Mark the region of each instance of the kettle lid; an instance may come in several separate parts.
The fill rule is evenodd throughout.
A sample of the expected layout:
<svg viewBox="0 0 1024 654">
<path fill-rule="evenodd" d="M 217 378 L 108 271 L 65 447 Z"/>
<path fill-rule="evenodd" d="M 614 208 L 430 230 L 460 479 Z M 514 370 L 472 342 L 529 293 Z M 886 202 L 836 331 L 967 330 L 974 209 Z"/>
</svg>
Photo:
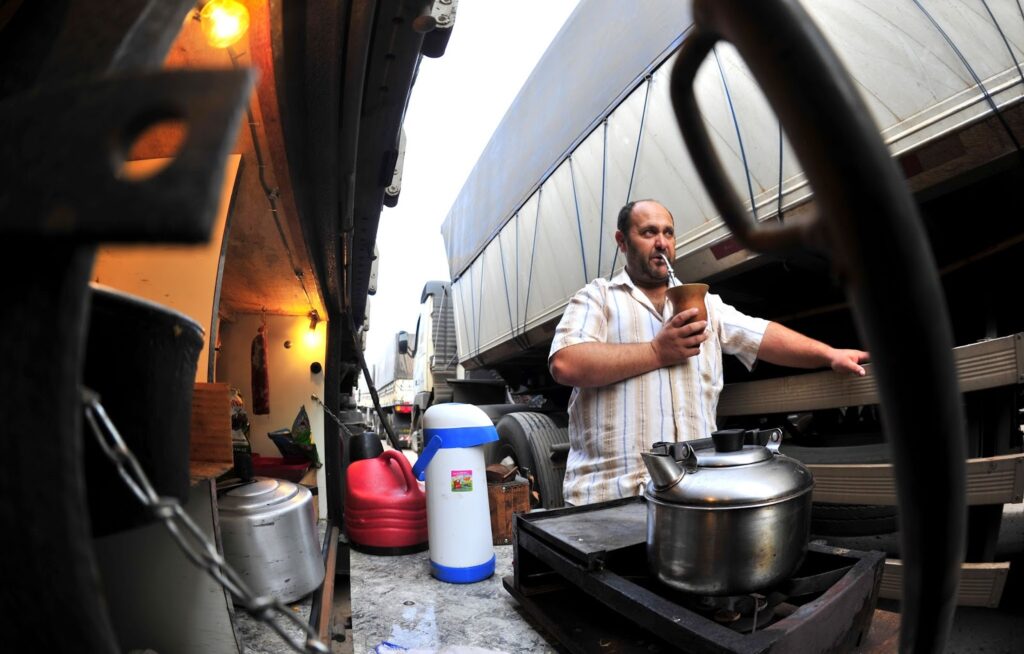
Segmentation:
<svg viewBox="0 0 1024 654">
<path fill-rule="evenodd" d="M 716 433 L 709 438 L 681 443 L 656 443 L 653 451 L 667 454 L 676 459 L 686 471 L 679 483 L 659 490 L 653 483 L 647 485 L 647 494 L 661 501 L 682 505 L 714 507 L 755 505 L 777 501 L 810 491 L 813 487 L 813 477 L 808 469 L 799 462 L 778 452 L 782 431 L 776 429 L 763 431 L 725 430 Z"/>
<path fill-rule="evenodd" d="M 223 512 L 234 512 L 246 514 L 260 513 L 272 510 L 279 506 L 295 502 L 301 502 L 305 495 L 311 494 L 308 489 L 291 482 L 281 479 L 262 477 L 255 477 L 252 481 L 233 488 L 218 497 L 218 509 Z"/>
<path fill-rule="evenodd" d="M 691 448 L 696 458 L 697 465 L 703 467 L 725 467 L 750 464 L 771 459 L 781 440 L 781 434 L 777 435 L 777 440 L 773 441 L 774 433 L 769 433 L 766 442 L 762 443 L 757 438 L 749 439 L 753 442 L 747 443 L 746 430 L 740 429 L 719 430 L 711 434 L 710 444 L 705 440 L 691 443 Z M 697 446 L 700 442 L 704 446 Z"/>
</svg>

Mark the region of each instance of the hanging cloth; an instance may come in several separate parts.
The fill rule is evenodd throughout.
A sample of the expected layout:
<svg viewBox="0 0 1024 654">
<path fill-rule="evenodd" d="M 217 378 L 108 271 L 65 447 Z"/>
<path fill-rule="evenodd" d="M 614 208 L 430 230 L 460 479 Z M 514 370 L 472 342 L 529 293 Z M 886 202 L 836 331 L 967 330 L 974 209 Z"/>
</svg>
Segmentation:
<svg viewBox="0 0 1024 654">
<path fill-rule="evenodd" d="M 253 413 L 257 415 L 265 415 L 270 413 L 268 358 L 268 348 L 266 334 L 266 326 L 264 325 L 258 328 L 258 332 L 252 341 L 251 350 L 251 361 L 252 399 Z"/>
</svg>

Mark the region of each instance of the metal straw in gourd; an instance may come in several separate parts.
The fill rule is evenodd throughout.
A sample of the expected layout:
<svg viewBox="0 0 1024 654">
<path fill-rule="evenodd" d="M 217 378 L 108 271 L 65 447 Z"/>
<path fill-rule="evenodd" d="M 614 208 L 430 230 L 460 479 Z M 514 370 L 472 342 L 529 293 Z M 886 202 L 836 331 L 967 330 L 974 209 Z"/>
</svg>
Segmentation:
<svg viewBox="0 0 1024 654">
<path fill-rule="evenodd" d="M 669 287 L 677 286 L 680 285 L 680 282 L 674 273 L 674 270 L 671 263 L 667 257 L 664 253 L 659 253 L 659 256 L 662 258 L 666 265 L 669 273 Z"/>
</svg>

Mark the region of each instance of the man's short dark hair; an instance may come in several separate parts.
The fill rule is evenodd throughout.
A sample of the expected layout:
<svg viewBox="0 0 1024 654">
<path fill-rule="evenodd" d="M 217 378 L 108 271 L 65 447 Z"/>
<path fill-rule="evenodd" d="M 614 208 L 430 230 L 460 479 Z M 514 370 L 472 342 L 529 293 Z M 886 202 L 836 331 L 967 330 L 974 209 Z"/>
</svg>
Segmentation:
<svg viewBox="0 0 1024 654">
<path fill-rule="evenodd" d="M 638 200 L 634 200 L 627 203 L 619 210 L 617 221 L 617 229 L 625 235 L 628 231 L 631 215 L 633 209 Z"/>
<path fill-rule="evenodd" d="M 625 235 L 628 231 L 632 212 L 635 205 L 642 202 L 656 202 L 658 201 L 650 198 L 645 198 L 631 201 L 627 203 L 620 209 L 617 220 L 617 229 Z M 668 213 L 671 217 L 671 212 Z"/>
</svg>

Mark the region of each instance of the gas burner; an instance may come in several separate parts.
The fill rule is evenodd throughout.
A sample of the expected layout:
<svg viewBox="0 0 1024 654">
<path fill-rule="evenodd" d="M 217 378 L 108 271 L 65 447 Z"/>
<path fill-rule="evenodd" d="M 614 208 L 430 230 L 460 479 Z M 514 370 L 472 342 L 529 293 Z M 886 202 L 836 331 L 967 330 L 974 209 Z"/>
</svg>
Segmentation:
<svg viewBox="0 0 1024 654">
<path fill-rule="evenodd" d="M 707 596 L 683 597 L 681 603 L 692 610 L 713 620 L 717 623 L 741 633 L 748 633 L 765 627 L 776 620 L 775 606 L 784 599 L 783 595 L 777 593 L 767 597 L 757 593 L 747 595 L 716 597 Z M 770 603 L 770 598 L 775 601 Z"/>
<path fill-rule="evenodd" d="M 811 544 L 800 568 L 779 586 L 748 595 L 715 597 L 688 595 L 661 584 L 649 573 L 646 557 L 646 530 L 647 508 L 642 497 L 530 514 L 516 514 L 513 535 L 515 576 L 503 578 L 505 587 L 535 619 L 569 651 L 583 653 L 611 648 L 620 652 L 703 652 L 761 654 L 774 651 L 839 652 L 852 650 L 868 632 L 876 602 L 884 555 L 879 552 L 860 552 Z"/>
</svg>

